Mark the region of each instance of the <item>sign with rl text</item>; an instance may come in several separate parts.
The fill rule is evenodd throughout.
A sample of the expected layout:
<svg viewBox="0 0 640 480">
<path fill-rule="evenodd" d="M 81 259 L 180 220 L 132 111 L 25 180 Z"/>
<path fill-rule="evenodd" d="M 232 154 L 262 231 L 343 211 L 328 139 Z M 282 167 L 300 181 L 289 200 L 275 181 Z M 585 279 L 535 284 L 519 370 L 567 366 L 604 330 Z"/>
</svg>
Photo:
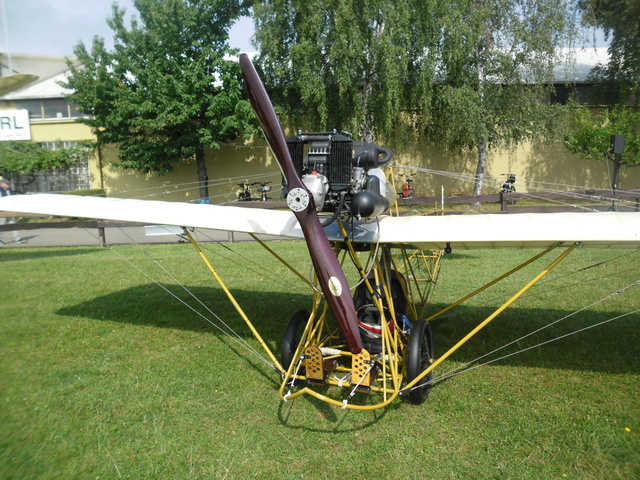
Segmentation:
<svg viewBox="0 0 640 480">
<path fill-rule="evenodd" d="M 19 110 L 0 110 L 0 141 L 27 140 L 31 140 L 30 126 L 29 121 L 29 115 L 28 110 L 24 109 Z"/>
</svg>

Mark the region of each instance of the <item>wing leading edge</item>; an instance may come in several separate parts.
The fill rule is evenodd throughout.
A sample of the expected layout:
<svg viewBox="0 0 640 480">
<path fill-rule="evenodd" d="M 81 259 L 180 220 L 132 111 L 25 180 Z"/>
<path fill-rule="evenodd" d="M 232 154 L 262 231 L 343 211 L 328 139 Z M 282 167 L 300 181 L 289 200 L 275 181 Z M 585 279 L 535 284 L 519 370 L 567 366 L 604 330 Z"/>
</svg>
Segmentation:
<svg viewBox="0 0 640 480">
<path fill-rule="evenodd" d="M 640 248 L 640 213 L 597 212 L 593 213 L 488 214 L 478 215 L 416 216 L 381 218 L 378 230 L 374 222 L 354 229 L 353 235 L 359 237 L 359 242 L 373 241 L 376 237 L 376 229 L 379 233 L 377 239 L 384 244 L 408 245 L 424 250 L 438 250 L 449 246 L 454 249 L 531 248 L 552 246 L 560 242 L 569 245 L 578 242 L 588 247 L 609 248 Z"/>
<path fill-rule="evenodd" d="M 377 222 L 355 222 L 347 224 L 348 233 L 356 243 L 379 243 L 411 246 L 422 249 L 443 249 L 448 245 L 456 249 L 545 247 L 561 242 L 569 244 L 580 242 L 589 247 L 614 248 L 640 248 L 640 213 L 601 212 L 597 213 L 501 214 L 434 216 L 383 217 Z M 45 194 L 5 196 L 0 199 L 0 211 L 159 224 L 288 237 L 294 239 L 303 239 L 302 231 L 294 215 L 288 211 L 278 211 L 228 206 L 203 205 L 171 202 Z M 330 240 L 340 242 L 344 238 L 334 222 L 325 230 Z"/>
<path fill-rule="evenodd" d="M 124 199 L 48 194 L 35 194 L 33 195 L 17 195 L 0 198 L 0 211 L 96 219 L 153 224 L 174 225 L 184 227 L 202 228 L 249 233 L 302 238 L 302 233 L 294 216 L 290 212 L 250 209 L 240 207 L 129 199 Z"/>
</svg>

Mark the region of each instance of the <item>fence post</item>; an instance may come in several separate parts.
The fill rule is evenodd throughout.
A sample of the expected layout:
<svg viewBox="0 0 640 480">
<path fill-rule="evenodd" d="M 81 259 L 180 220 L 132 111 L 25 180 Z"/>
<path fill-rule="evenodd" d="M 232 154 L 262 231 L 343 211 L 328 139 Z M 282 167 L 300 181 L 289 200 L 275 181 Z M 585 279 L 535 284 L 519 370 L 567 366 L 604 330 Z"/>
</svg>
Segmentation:
<svg viewBox="0 0 640 480">
<path fill-rule="evenodd" d="M 105 228 L 102 226 L 98 226 L 99 242 L 99 246 L 102 247 L 106 247 L 107 243 L 106 244 L 106 239 Z"/>
<path fill-rule="evenodd" d="M 507 203 L 504 197 L 504 191 L 500 191 L 499 196 L 500 194 L 500 202 L 501 208 L 500 206 L 500 211 L 503 212 L 507 210 Z"/>
</svg>

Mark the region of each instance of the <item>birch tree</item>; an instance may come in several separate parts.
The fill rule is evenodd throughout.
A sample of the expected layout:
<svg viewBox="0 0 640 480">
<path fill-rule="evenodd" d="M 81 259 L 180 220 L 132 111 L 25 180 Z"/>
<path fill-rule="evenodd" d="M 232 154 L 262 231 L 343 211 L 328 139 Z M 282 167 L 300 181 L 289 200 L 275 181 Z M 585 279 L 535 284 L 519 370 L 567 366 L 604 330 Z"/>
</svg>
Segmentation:
<svg viewBox="0 0 640 480">
<path fill-rule="evenodd" d="M 442 16 L 437 93 L 432 96 L 431 114 L 428 118 L 427 131 L 430 137 L 442 142 L 449 148 L 475 150 L 478 156 L 473 195 L 480 195 L 483 190 L 487 153 L 490 148 L 504 147 L 524 141 L 542 141 L 554 136 L 555 107 L 546 101 L 553 88 L 554 68 L 561 60 L 560 48 L 568 44 L 574 32 L 570 4 L 564 0 L 462 0 L 448 3 L 447 14 Z"/>
<path fill-rule="evenodd" d="M 393 130 L 402 111 L 415 107 L 429 98 L 433 83 L 435 70 L 431 50 L 435 49 L 434 18 L 435 1 L 429 0 L 374 1 L 318 0 L 266 0 L 257 2 L 253 9 L 256 28 L 255 40 L 260 52 L 259 61 L 275 101 L 290 113 L 306 113 L 312 129 L 331 130 L 335 128 L 352 132 L 365 141 L 373 141 L 376 135 Z"/>
<path fill-rule="evenodd" d="M 369 0 L 358 2 L 343 0 L 263 0 L 255 6 L 256 42 L 261 54 L 261 64 L 269 84 L 278 94 L 278 104 L 306 112 L 318 128 L 342 128 L 355 131 L 365 140 L 371 140 L 376 133 L 390 133 L 400 124 L 407 125 L 407 119 L 432 141 L 452 149 L 476 149 L 478 157 L 474 194 L 481 194 L 488 149 L 528 140 L 541 140 L 553 134 L 551 107 L 545 102 L 553 86 L 553 68 L 558 62 L 558 48 L 564 46 L 574 31 L 569 0 L 395 0 L 391 1 Z"/>
</svg>

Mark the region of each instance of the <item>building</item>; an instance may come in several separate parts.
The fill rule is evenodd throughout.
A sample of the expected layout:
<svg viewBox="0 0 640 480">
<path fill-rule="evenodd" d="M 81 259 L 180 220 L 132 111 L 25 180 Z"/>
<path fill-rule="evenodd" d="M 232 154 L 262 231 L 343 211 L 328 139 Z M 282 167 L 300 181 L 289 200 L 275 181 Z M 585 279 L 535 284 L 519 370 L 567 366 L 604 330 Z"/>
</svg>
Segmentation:
<svg viewBox="0 0 640 480">
<path fill-rule="evenodd" d="M 38 77 L 35 81 L 19 89 L 0 97 L 0 110 L 6 112 L 4 116 L 12 115 L 28 119 L 23 128 L 22 137 L 16 138 L 15 134 L 16 120 L 9 121 L 0 131 L 0 140 L 31 140 L 53 149 L 75 145 L 80 141 L 95 139 L 90 128 L 75 121 L 81 114 L 75 107 L 66 101 L 65 96 L 68 92 L 58 84 L 64 80 L 68 67 L 65 59 L 56 57 L 40 57 L 21 55 L 13 55 L 10 60 L 5 53 L 0 58 L 0 73 L 4 77 L 10 74 L 31 74 Z M 89 170 L 89 154 L 86 161 L 68 171 L 40 172 L 33 176 L 22 175 L 11 178 L 17 191 L 29 192 L 42 191 L 62 191 L 92 188 Z M 10 62 L 12 67 L 10 73 L 8 67 Z"/>
<path fill-rule="evenodd" d="M 178 201 L 194 201 L 199 198 L 195 162 L 183 162 L 169 175 L 162 176 L 141 174 L 114 166 L 118 159 L 117 149 L 107 147 L 88 153 L 86 162 L 69 171 L 39 172 L 34 176 L 14 176 L 12 180 L 16 189 L 25 193 L 34 192 L 56 192 L 83 189 L 102 189 L 110 196 L 159 198 Z M 34 141 L 53 149 L 61 145 L 67 147 L 86 140 L 93 141 L 95 136 L 89 127 L 76 121 L 82 114 L 64 98 L 68 93 L 60 84 L 66 77 L 68 70 L 66 59 L 23 55 L 12 55 L 12 73 L 29 73 L 37 75 L 38 79 L 31 84 L 0 97 L 0 111 L 11 112 L 28 112 L 28 136 L 21 139 Z M 280 182 L 279 170 L 265 143 L 259 141 L 255 143 L 239 143 L 231 145 L 222 145 L 220 150 L 207 152 L 207 163 L 210 177 L 217 179 L 211 182 L 210 193 L 214 202 L 228 201 L 237 198 L 238 184 L 256 180 L 269 181 L 275 184 Z M 6 54 L 0 54 L 0 73 L 5 77 L 8 73 L 8 59 Z M 11 137 L 3 137 L 0 141 L 15 139 Z"/>
</svg>

